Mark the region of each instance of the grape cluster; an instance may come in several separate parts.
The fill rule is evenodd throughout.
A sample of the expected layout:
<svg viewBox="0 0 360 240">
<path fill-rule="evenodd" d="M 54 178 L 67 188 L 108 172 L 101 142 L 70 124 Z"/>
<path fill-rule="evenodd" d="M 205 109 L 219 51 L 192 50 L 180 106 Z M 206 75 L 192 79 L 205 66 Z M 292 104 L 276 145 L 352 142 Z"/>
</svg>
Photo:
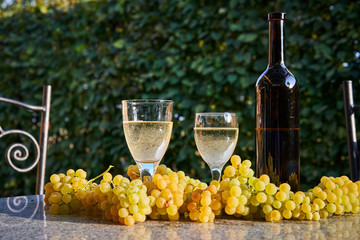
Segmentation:
<svg viewBox="0 0 360 240">
<path fill-rule="evenodd" d="M 188 212 L 186 214 L 192 221 L 207 222 L 213 222 L 216 215 L 220 215 L 222 207 L 221 200 L 221 196 L 218 192 L 220 184 L 216 181 L 212 181 L 209 186 L 204 189 L 199 188 L 195 191 L 188 194 L 188 198 L 187 207 Z"/>
<path fill-rule="evenodd" d="M 74 212 L 78 212 L 82 210 L 83 206 L 81 200 L 76 196 L 86 195 L 86 188 L 89 187 L 88 182 L 86 179 L 86 172 L 81 169 L 74 171 L 73 169 L 69 169 L 66 174 L 66 175 L 62 173 L 58 174 L 52 174 L 50 178 L 50 182 L 45 185 L 45 195 L 44 199 L 45 203 L 50 205 L 50 213 L 55 215 L 56 214 L 68 214 Z"/>
<path fill-rule="evenodd" d="M 283 219 L 316 220 L 333 215 L 341 215 L 345 213 L 359 213 L 359 197 L 360 181 L 353 183 L 347 176 L 335 177 L 322 177 L 319 184 L 306 192 L 299 191 L 294 193 L 291 189 L 289 184 L 283 183 L 278 186 L 270 182 L 269 175 L 263 175 L 258 178 L 254 177 L 254 172 L 251 168 L 251 162 L 247 160 L 241 161 L 240 156 L 234 155 L 231 159 L 231 165 L 226 167 L 221 181 L 212 181 L 209 186 L 205 183 L 185 175 L 183 171 L 174 172 L 163 164 L 158 167 L 152 182 L 143 183 L 140 179 L 139 170 L 136 165 L 130 165 L 127 172 L 131 180 L 120 175 L 113 176 L 109 172 L 111 166 L 102 174 L 91 180 L 86 180 L 86 172 L 81 169 L 75 170 L 69 169 L 66 174 L 53 174 L 50 178 L 50 182 L 45 185 L 45 203 L 50 206 L 50 214 L 67 214 L 75 212 L 83 212 L 88 215 L 101 216 L 109 220 L 130 226 L 137 222 L 144 222 L 146 218 L 176 221 L 182 216 L 193 221 L 204 222 L 213 222 L 216 216 L 220 216 L 224 214 L 238 218 L 253 219 L 264 219 L 268 221 L 278 221 Z M 94 181 L 102 176 L 102 179 L 98 185 Z"/>
<path fill-rule="evenodd" d="M 238 217 L 242 215 L 248 218 L 264 218 L 268 221 L 278 221 L 282 219 L 317 220 L 321 218 L 325 218 L 334 214 L 341 215 L 346 212 L 359 213 L 359 202 L 360 198 L 359 193 L 360 181 L 354 183 L 345 176 L 335 178 L 333 177 L 323 177 L 318 186 L 305 192 L 299 191 L 295 193 L 291 191 L 290 185 L 284 182 L 278 186 L 270 182 L 269 175 L 263 175 L 258 178 L 253 176 L 253 171 L 250 172 L 251 162 L 247 160 L 242 162 L 238 156 L 232 156 L 231 161 L 232 165 L 225 167 L 223 179 L 220 185 L 223 192 L 222 194 L 223 202 L 226 203 L 225 210 L 226 214 Z"/>
</svg>

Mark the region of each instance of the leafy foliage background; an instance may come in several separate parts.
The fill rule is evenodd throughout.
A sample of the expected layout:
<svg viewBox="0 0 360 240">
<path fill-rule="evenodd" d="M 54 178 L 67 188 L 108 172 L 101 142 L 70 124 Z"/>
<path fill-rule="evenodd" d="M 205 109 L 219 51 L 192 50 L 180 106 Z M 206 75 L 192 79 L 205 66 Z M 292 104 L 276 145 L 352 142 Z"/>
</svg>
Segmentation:
<svg viewBox="0 0 360 240">
<path fill-rule="evenodd" d="M 65 171 L 70 168 L 84 168 L 91 177 L 103 171 L 109 164 L 116 165 L 112 172 L 125 174 L 127 165 L 134 163 L 127 148 L 122 128 L 121 100 L 139 98 L 160 98 L 175 100 L 173 135 L 168 150 L 162 162 L 174 169 L 185 171 L 188 175 L 205 180 L 210 180 L 209 170 L 197 153 L 192 131 L 196 111 L 228 111 L 237 112 L 239 119 L 239 140 L 235 153 L 254 161 L 254 87 L 256 79 L 266 69 L 268 50 L 268 32 L 267 13 L 274 11 L 285 11 L 289 15 L 286 24 L 286 48 L 287 66 L 299 81 L 301 90 L 301 185 L 304 190 L 318 182 L 321 175 L 348 175 L 348 164 L 341 84 L 343 80 L 352 79 L 356 88 L 360 75 L 359 60 L 360 6 L 359 1 L 258 1 L 233 0 L 229 1 L 155 0 L 113 1 L 56 1 L 46 4 L 42 0 L 32 4 L 28 1 L 3 6 L 0 15 L 0 95 L 37 105 L 41 103 L 42 85 L 52 84 L 52 98 L 50 140 L 47 161 L 47 178 L 51 173 Z M 35 187 L 34 171 L 24 176 L 10 172 L 2 156 L 0 167 L 0 195 L 33 194 Z M 40 128 L 40 115 L 1 103 L 0 125 L 5 129 L 22 128 L 31 130 L 36 136 Z M 11 144 L 1 138 L 1 151 Z"/>
</svg>

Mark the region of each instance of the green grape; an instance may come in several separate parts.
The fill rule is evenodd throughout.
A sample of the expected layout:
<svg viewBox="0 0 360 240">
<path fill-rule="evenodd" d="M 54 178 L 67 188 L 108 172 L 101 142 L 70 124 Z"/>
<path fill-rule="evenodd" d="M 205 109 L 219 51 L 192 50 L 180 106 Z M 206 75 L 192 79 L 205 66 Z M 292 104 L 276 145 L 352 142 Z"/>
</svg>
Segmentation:
<svg viewBox="0 0 360 240">
<path fill-rule="evenodd" d="M 103 179 L 105 182 L 111 182 L 112 180 L 112 174 L 108 172 L 106 172 L 105 174 L 104 172 Z"/>
<path fill-rule="evenodd" d="M 321 220 L 320 219 L 320 215 L 319 212 L 315 212 L 314 211 L 312 220 L 317 221 Z"/>
<path fill-rule="evenodd" d="M 174 205 L 169 206 L 166 210 L 167 212 L 167 214 L 172 216 L 176 214 L 178 212 L 178 208 Z"/>
<path fill-rule="evenodd" d="M 200 202 L 202 204 L 200 205 L 207 206 L 211 204 L 211 197 L 209 196 L 205 196 L 207 197 L 203 197 Z"/>
<path fill-rule="evenodd" d="M 118 215 L 122 218 L 126 218 L 129 214 L 129 212 L 127 208 L 120 208 L 118 211 Z"/>
<path fill-rule="evenodd" d="M 295 218 L 299 218 L 299 217 L 301 213 L 302 212 L 298 209 L 294 209 L 292 212 L 292 217 Z"/>
<path fill-rule="evenodd" d="M 241 159 L 239 155 L 233 155 L 230 160 L 232 165 L 235 166 L 237 166 L 241 164 Z"/>
<path fill-rule="evenodd" d="M 327 200 L 329 203 L 333 203 L 337 200 L 337 196 L 333 193 L 331 192 L 327 194 Z"/>
<path fill-rule="evenodd" d="M 109 183 L 108 182 L 104 182 L 100 184 L 100 190 L 102 193 L 106 193 L 110 191 L 111 187 Z"/>
<path fill-rule="evenodd" d="M 301 210 L 305 213 L 311 212 L 311 207 L 309 203 L 303 203 L 301 206 Z"/>
<path fill-rule="evenodd" d="M 68 204 L 63 204 L 59 206 L 59 214 L 64 215 L 66 215 L 70 213 L 70 208 Z"/>
<path fill-rule="evenodd" d="M 251 161 L 247 160 L 245 160 L 242 162 L 242 166 L 246 166 L 248 168 L 252 167 L 251 166 Z"/>
<path fill-rule="evenodd" d="M 55 182 L 57 183 L 53 184 L 53 189 L 56 191 L 61 191 L 62 188 L 64 184 L 60 182 Z"/>
<path fill-rule="evenodd" d="M 288 209 L 287 209 L 283 211 L 282 214 L 285 219 L 290 219 L 292 216 L 292 211 Z"/>
<path fill-rule="evenodd" d="M 144 222 L 146 220 L 146 216 L 138 212 L 139 213 L 136 213 L 133 215 L 134 221 L 139 222 Z"/>
<path fill-rule="evenodd" d="M 327 193 L 323 191 L 319 193 L 317 197 L 324 201 L 325 200 L 327 199 Z"/>
<path fill-rule="evenodd" d="M 266 184 L 265 192 L 269 195 L 275 195 L 277 191 L 278 188 L 277 188 L 275 184 L 271 183 L 270 182 L 267 186 Z"/>
<path fill-rule="evenodd" d="M 164 208 L 166 203 L 166 202 L 165 198 L 161 197 L 160 197 L 156 199 L 156 206 L 159 208 Z"/>
<path fill-rule="evenodd" d="M 134 218 L 132 217 L 134 216 L 128 215 L 129 216 L 125 217 L 124 221 L 125 225 L 130 226 L 134 224 L 135 222 Z"/>
<path fill-rule="evenodd" d="M 263 207 L 263 212 L 266 214 L 270 214 L 273 209 L 271 205 L 265 204 Z"/>
<path fill-rule="evenodd" d="M 265 203 L 269 205 L 272 205 L 275 199 L 274 198 L 272 195 L 267 195 L 267 199 Z"/>
<path fill-rule="evenodd" d="M 294 194 L 293 199 L 293 200 L 295 204 L 301 204 L 303 202 L 304 198 L 305 197 L 301 194 L 297 192 L 297 193 Z"/>
<path fill-rule="evenodd" d="M 267 186 L 270 182 L 270 177 L 268 175 L 264 174 L 260 176 L 259 179 L 259 180 L 263 181 Z"/>
<path fill-rule="evenodd" d="M 72 179 L 75 175 L 75 171 L 73 169 L 69 169 L 69 171 L 68 169 L 66 175 L 71 177 Z"/>
<path fill-rule="evenodd" d="M 236 171 L 235 167 L 234 167 L 230 165 L 229 165 L 225 168 L 224 172 L 224 176 L 228 177 L 229 178 L 233 177 L 235 175 Z"/>
<path fill-rule="evenodd" d="M 312 211 L 319 211 L 320 209 L 318 204 L 314 203 L 311 205 Z"/>
<path fill-rule="evenodd" d="M 326 210 L 330 213 L 334 213 L 336 210 L 336 205 L 334 203 L 330 203 L 326 206 Z"/>
<path fill-rule="evenodd" d="M 294 210 L 296 206 L 295 202 L 291 200 L 289 200 L 285 202 L 285 208 L 288 210 Z"/>
<path fill-rule="evenodd" d="M 256 196 L 252 196 L 250 200 L 251 205 L 256 206 L 258 206 L 260 203 L 257 201 Z"/>
<path fill-rule="evenodd" d="M 240 205 L 246 205 L 248 201 L 246 197 L 244 195 L 240 195 L 242 196 L 239 196 L 238 200 Z"/>
<path fill-rule="evenodd" d="M 259 203 L 265 203 L 267 199 L 267 195 L 263 192 L 259 192 L 258 194 L 257 192 L 256 199 Z"/>
<path fill-rule="evenodd" d="M 72 178 L 73 177 L 67 176 L 64 177 L 60 180 L 64 183 L 71 183 Z"/>
<path fill-rule="evenodd" d="M 266 185 L 262 180 L 258 180 L 257 182 L 256 180 L 255 186 L 255 190 L 261 192 L 259 191 L 264 191 L 266 187 Z"/>
<path fill-rule="evenodd" d="M 129 207 L 129 211 L 131 214 L 135 214 L 135 213 L 139 212 L 139 208 L 137 204 L 131 204 Z"/>
<path fill-rule="evenodd" d="M 343 195 L 343 191 L 339 188 L 337 188 L 333 190 L 333 193 L 338 197 L 336 198 L 341 198 Z"/>
<path fill-rule="evenodd" d="M 240 186 L 241 185 L 240 181 L 236 178 L 234 178 L 230 181 L 229 185 L 230 183 L 230 188 L 234 186 Z"/>
<path fill-rule="evenodd" d="M 236 208 L 235 207 L 233 208 L 227 205 L 226 205 L 225 209 L 225 213 L 229 215 L 233 215 L 236 211 Z"/>
<path fill-rule="evenodd" d="M 230 196 L 227 200 L 227 206 L 229 206 L 231 208 L 236 208 L 238 206 L 239 202 L 239 201 L 236 197 L 232 196 Z"/>
<path fill-rule="evenodd" d="M 286 192 L 282 191 L 278 191 L 275 196 L 277 200 L 281 201 L 281 202 L 286 200 L 287 199 L 287 195 Z"/>
<path fill-rule="evenodd" d="M 83 179 L 87 178 L 86 177 L 86 172 L 82 169 L 78 169 L 77 171 L 76 169 L 75 175 L 80 178 Z"/>
<path fill-rule="evenodd" d="M 137 193 L 133 193 L 129 195 L 128 198 L 130 203 L 133 204 L 137 204 L 139 202 L 139 198 L 140 199 L 138 194 Z"/>
<path fill-rule="evenodd" d="M 312 212 L 307 212 L 305 216 L 306 219 L 308 220 L 312 220 L 313 216 Z"/>
<path fill-rule="evenodd" d="M 51 203 L 56 204 L 60 203 L 62 199 L 62 194 L 58 192 L 54 192 L 50 195 L 49 199 Z"/>
<path fill-rule="evenodd" d="M 282 183 L 281 185 L 280 183 L 279 190 L 284 192 L 286 193 L 289 193 L 291 189 L 289 184 L 287 183 Z"/>
<path fill-rule="evenodd" d="M 68 183 L 65 183 L 61 189 L 61 193 L 64 195 L 68 193 L 71 193 L 73 190 L 72 185 Z"/>
<path fill-rule="evenodd" d="M 66 194 L 62 196 L 62 201 L 65 203 L 70 203 L 72 199 L 72 196 L 70 194 Z"/>
<path fill-rule="evenodd" d="M 58 215 L 59 213 L 59 205 L 57 204 L 52 204 L 50 207 L 50 213 L 54 215 Z"/>
<path fill-rule="evenodd" d="M 238 186 L 232 186 L 230 190 L 230 195 L 236 197 L 240 197 L 241 193 L 242 192 L 240 187 Z"/>
<path fill-rule="evenodd" d="M 282 220 L 281 219 L 281 213 L 277 210 L 273 210 L 272 212 L 271 210 L 270 216 L 271 220 L 276 221 Z"/>
<path fill-rule="evenodd" d="M 345 209 L 343 205 L 336 205 L 336 211 L 334 213 L 338 215 L 342 215 L 344 213 Z"/>
<path fill-rule="evenodd" d="M 281 208 L 282 204 L 280 201 L 276 200 L 275 200 L 272 205 L 274 208 L 279 209 Z"/>
</svg>

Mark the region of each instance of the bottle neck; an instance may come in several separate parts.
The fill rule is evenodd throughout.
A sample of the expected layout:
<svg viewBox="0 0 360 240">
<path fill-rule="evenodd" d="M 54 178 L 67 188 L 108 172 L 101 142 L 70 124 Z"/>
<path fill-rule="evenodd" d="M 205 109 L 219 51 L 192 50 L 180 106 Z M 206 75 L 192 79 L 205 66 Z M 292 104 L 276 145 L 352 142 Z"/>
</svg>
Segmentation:
<svg viewBox="0 0 360 240">
<path fill-rule="evenodd" d="M 281 65 L 285 66 L 285 41 L 284 24 L 284 20 L 273 20 L 269 21 L 269 57 L 268 61 L 269 67 L 271 67 L 275 65 Z"/>
</svg>

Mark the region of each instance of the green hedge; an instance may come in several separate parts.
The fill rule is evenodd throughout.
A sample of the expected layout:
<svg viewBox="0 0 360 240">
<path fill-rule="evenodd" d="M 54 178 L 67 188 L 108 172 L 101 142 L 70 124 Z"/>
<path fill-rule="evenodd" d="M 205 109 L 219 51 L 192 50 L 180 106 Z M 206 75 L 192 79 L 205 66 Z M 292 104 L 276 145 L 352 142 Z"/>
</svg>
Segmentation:
<svg viewBox="0 0 360 240">
<path fill-rule="evenodd" d="M 139 98 L 162 98 L 175 100 L 174 130 L 168 150 L 162 162 L 174 169 L 183 170 L 193 177 L 209 181 L 210 173 L 201 158 L 197 156 L 193 135 L 194 114 L 201 111 L 232 111 L 238 113 L 240 130 L 238 144 L 235 153 L 254 161 L 254 87 L 257 77 L 265 70 L 267 63 L 268 28 L 267 13 L 273 11 L 286 11 L 288 15 L 286 26 L 286 46 L 287 65 L 299 81 L 301 89 L 301 181 L 303 190 L 316 183 L 322 175 L 333 175 L 348 174 L 348 164 L 341 84 L 344 79 L 360 80 L 359 60 L 359 3 L 349 1 L 311 1 L 306 4 L 301 1 L 256 1 L 234 0 L 229 1 L 153 0 L 113 1 L 92 1 L 60 7 L 56 5 L 46 6 L 39 3 L 35 6 L 27 5 L 21 8 L 9 6 L 1 11 L 0 26 L 0 95 L 36 104 L 41 103 L 42 85 L 51 84 L 53 88 L 51 115 L 50 144 L 48 153 L 47 174 L 66 170 L 70 168 L 83 168 L 93 177 L 111 164 L 115 165 L 114 173 L 124 173 L 127 166 L 134 163 L 127 148 L 122 128 L 121 100 Z M 24 127 L 38 133 L 40 118 L 33 113 L 1 104 L 0 124 L 5 129 Z M 6 173 L 10 170 L 1 159 L 0 170 L 0 194 L 28 194 L 34 192 L 34 180 L 28 181 L 26 176 Z"/>
</svg>

